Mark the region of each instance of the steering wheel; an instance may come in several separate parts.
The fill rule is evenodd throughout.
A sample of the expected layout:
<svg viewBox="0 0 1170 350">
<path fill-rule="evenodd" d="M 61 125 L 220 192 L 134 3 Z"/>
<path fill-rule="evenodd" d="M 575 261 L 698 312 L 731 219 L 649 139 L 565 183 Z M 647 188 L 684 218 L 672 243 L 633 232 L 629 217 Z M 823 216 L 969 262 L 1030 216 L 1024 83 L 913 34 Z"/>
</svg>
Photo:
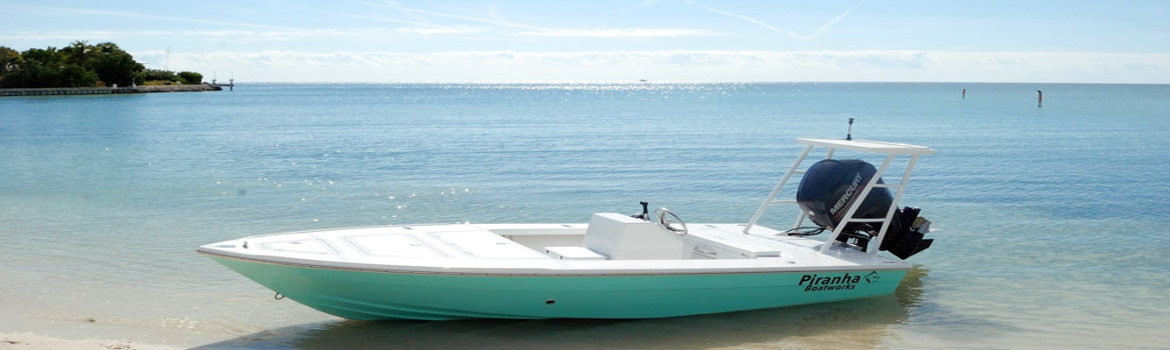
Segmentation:
<svg viewBox="0 0 1170 350">
<path fill-rule="evenodd" d="M 654 213 L 654 214 L 657 219 L 657 224 L 664 229 L 672 232 L 680 236 L 686 235 L 688 231 L 685 224 L 676 214 L 665 208 L 657 208 Z"/>
</svg>

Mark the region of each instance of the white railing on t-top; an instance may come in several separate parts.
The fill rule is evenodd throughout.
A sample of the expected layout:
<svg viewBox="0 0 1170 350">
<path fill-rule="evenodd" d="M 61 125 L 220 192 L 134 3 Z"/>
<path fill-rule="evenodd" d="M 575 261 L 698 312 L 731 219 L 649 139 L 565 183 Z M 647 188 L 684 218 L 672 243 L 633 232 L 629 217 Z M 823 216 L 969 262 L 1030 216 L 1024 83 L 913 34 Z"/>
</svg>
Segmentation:
<svg viewBox="0 0 1170 350">
<path fill-rule="evenodd" d="M 776 198 L 794 174 L 804 174 L 807 169 L 800 166 L 815 147 L 827 147 L 825 159 L 831 159 L 838 148 L 869 153 L 886 154 L 886 159 L 877 169 L 875 174 L 846 212 L 842 221 L 838 224 L 822 246 L 821 251 L 826 253 L 842 232 L 848 223 L 855 222 L 882 223 L 880 231 L 873 243 L 880 247 L 893 216 L 897 208 L 913 168 L 921 155 L 934 155 L 935 151 L 927 147 L 897 143 L 863 140 L 813 139 L 798 138 L 796 142 L 807 145 L 803 151 L 748 222 L 743 233 L 748 234 L 770 206 L 778 204 L 796 204 L 796 200 L 776 200 Z M 896 189 L 892 203 L 884 218 L 853 218 L 855 213 L 868 196 L 872 189 L 878 187 L 892 188 Z M 895 184 L 890 183 L 878 184 L 878 180 L 898 156 L 909 156 L 905 171 L 900 181 Z M 793 228 L 799 228 L 808 214 L 801 211 L 798 215 Z M 876 254 L 880 249 L 866 249 L 871 254 Z"/>
</svg>

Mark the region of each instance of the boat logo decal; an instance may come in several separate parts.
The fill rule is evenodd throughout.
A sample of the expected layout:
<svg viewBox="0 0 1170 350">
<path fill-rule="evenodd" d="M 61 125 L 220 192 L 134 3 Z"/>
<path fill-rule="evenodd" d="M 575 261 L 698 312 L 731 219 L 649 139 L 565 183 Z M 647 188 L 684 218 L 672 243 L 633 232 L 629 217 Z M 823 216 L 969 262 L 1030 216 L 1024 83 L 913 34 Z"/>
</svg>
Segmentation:
<svg viewBox="0 0 1170 350">
<path fill-rule="evenodd" d="M 857 284 L 863 281 L 867 283 L 873 283 L 878 281 L 880 276 L 875 270 L 863 276 L 861 275 L 854 275 L 847 272 L 845 273 L 833 275 L 809 274 L 803 275 L 798 282 L 798 286 L 802 286 L 806 292 L 829 291 L 852 290 L 856 288 Z"/>
</svg>

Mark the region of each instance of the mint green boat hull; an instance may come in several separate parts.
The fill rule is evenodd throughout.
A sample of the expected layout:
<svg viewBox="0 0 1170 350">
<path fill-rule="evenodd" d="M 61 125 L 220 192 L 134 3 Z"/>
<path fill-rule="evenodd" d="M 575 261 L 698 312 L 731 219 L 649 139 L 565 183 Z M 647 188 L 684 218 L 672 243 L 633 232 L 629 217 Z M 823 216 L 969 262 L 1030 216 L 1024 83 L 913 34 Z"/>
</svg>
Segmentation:
<svg viewBox="0 0 1170 350">
<path fill-rule="evenodd" d="M 401 273 L 288 265 L 211 255 L 214 260 L 272 290 L 309 307 L 343 318 L 359 320 L 397 319 L 444 320 L 476 318 L 527 319 L 554 318 L 658 318 L 762 309 L 879 296 L 893 293 L 907 270 L 876 270 L 755 273 L 638 274 L 624 275 L 526 276 L 472 274 Z"/>
</svg>

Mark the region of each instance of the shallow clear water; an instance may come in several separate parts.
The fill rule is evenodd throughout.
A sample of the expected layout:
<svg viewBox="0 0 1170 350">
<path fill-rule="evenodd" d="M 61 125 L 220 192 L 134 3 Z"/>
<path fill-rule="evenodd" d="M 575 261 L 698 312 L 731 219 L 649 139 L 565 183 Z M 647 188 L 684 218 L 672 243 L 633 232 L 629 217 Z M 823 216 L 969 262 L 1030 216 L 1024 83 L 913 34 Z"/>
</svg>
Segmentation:
<svg viewBox="0 0 1170 350">
<path fill-rule="evenodd" d="M 180 346 L 329 348 L 340 346 L 539 348 L 566 346 L 641 348 L 739 348 L 888 347 L 894 348 L 1161 347 L 1170 328 L 1170 306 L 1163 293 L 1170 285 L 1168 243 L 1170 149 L 1170 85 L 793 83 L 789 84 L 558 84 L 242 85 L 230 92 L 0 99 L 0 280 L 0 332 L 31 332 L 64 337 L 121 337 Z M 198 245 L 249 235 L 318 228 L 413 223 L 484 222 L 585 222 L 591 212 L 636 212 L 641 199 L 670 208 L 689 222 L 744 222 L 799 152 L 795 137 L 844 137 L 847 118 L 855 118 L 853 137 L 929 145 L 939 154 L 921 159 L 902 204 L 921 207 L 936 229 L 934 247 L 912 258 L 918 266 L 895 296 L 827 305 L 662 320 L 582 321 L 353 322 L 340 320 L 287 301 L 273 301 L 271 292 L 194 253 Z M 768 225 L 786 226 L 792 217 L 779 214 Z M 1044 107 L 1037 107 L 1037 89 L 1044 91 Z"/>
</svg>

